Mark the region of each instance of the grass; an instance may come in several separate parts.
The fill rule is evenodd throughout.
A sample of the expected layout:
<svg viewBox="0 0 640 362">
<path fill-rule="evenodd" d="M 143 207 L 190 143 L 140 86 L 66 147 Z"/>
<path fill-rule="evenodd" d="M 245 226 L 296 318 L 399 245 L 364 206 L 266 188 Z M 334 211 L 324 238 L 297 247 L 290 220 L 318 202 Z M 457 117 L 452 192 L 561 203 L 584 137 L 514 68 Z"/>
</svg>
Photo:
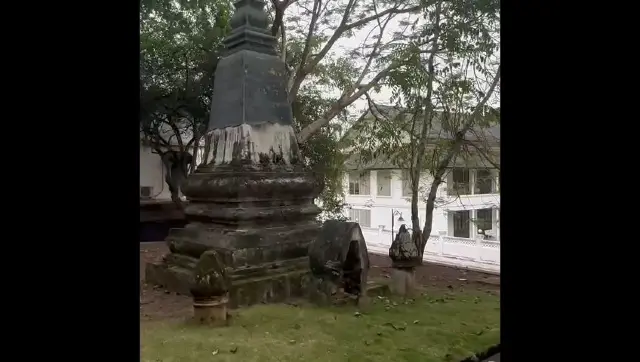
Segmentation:
<svg viewBox="0 0 640 362">
<path fill-rule="evenodd" d="M 298 307 L 287 305 L 262 305 L 240 310 L 234 314 L 231 326 L 224 328 L 210 328 L 189 325 L 183 321 L 143 322 L 141 326 L 141 354 L 143 362 L 236 361 L 240 362 L 261 361 L 303 361 L 307 362 L 356 361 L 417 361 L 426 362 L 459 361 L 475 353 L 483 351 L 499 342 L 499 296 L 479 292 L 441 293 L 404 302 L 400 299 L 372 298 L 372 304 L 359 314 L 354 307 L 319 308 L 310 306 Z"/>
</svg>

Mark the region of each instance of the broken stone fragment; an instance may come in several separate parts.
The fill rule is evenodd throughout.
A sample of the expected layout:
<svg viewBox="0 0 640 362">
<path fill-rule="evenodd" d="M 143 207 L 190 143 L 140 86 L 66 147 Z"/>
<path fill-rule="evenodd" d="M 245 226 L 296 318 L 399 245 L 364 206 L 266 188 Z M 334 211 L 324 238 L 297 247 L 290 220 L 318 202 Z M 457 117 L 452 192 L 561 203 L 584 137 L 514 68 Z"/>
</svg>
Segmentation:
<svg viewBox="0 0 640 362">
<path fill-rule="evenodd" d="M 356 304 L 366 295 L 367 277 L 369 266 L 368 254 L 365 240 L 360 227 L 357 223 L 332 220 L 327 220 L 323 225 L 319 235 L 311 244 L 308 251 L 312 279 L 309 285 L 309 295 L 312 301 L 322 304 L 344 298 L 345 293 L 351 296 L 356 296 Z"/>
</svg>

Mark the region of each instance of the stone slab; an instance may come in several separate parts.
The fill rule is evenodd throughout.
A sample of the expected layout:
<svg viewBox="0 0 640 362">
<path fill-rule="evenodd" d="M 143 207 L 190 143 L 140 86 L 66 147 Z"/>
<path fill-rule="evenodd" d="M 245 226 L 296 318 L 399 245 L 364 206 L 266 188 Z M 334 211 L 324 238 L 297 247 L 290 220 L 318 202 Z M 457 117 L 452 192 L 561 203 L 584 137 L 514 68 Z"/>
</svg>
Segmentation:
<svg viewBox="0 0 640 362">
<path fill-rule="evenodd" d="M 264 303 L 274 303 L 283 302 L 290 298 L 305 297 L 309 280 L 310 272 L 306 258 L 301 258 L 306 260 L 287 261 L 289 267 L 280 269 L 278 268 L 268 269 L 266 273 L 260 276 L 244 275 L 232 275 L 232 281 L 229 293 L 229 308 Z M 191 271 L 177 266 L 169 266 L 164 263 L 151 263 L 146 265 L 146 283 L 158 285 L 171 292 L 183 295 L 190 295 L 190 287 L 193 283 L 193 275 Z"/>
</svg>

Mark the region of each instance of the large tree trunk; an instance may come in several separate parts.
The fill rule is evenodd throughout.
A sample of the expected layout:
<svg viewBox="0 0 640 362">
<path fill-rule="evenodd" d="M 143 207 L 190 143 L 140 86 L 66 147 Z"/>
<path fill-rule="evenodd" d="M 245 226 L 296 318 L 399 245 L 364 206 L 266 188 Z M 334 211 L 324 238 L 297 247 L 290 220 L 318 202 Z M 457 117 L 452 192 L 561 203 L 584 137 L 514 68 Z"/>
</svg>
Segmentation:
<svg viewBox="0 0 640 362">
<path fill-rule="evenodd" d="M 439 187 L 442 182 L 442 177 L 444 173 L 444 169 L 442 173 L 438 171 L 435 176 L 430 188 L 426 203 L 425 222 L 424 227 L 422 233 L 423 237 L 419 246 L 419 250 L 422 256 L 424 254 L 424 250 L 431 234 L 432 229 L 433 213 L 435 205 L 435 201 L 437 193 Z"/>
<path fill-rule="evenodd" d="M 424 102 L 425 108 L 422 117 L 422 127 L 418 146 L 412 161 L 412 219 L 414 234 L 414 241 L 422 258 L 426 243 L 430 234 L 421 232 L 419 220 L 418 201 L 418 195 L 420 172 L 423 168 L 427 146 L 428 132 L 431 130 L 434 113 L 432 100 L 435 69 L 434 64 L 436 51 L 432 51 L 428 58 L 427 67 L 429 75 L 426 86 L 427 92 Z M 438 47 L 440 34 L 440 27 L 441 3 L 437 3 L 435 11 L 434 36 L 431 44 L 434 50 Z M 435 201 L 435 192 L 432 199 Z M 431 208 L 433 210 L 433 201 Z M 429 204 L 427 201 L 427 209 Z"/>
<path fill-rule="evenodd" d="M 168 151 L 161 154 L 161 157 L 166 170 L 165 179 L 170 191 L 172 200 L 181 210 L 185 208 L 181 198 L 182 194 L 181 191 L 181 187 L 188 175 L 188 167 L 193 161 L 193 157 L 187 152 Z"/>
</svg>

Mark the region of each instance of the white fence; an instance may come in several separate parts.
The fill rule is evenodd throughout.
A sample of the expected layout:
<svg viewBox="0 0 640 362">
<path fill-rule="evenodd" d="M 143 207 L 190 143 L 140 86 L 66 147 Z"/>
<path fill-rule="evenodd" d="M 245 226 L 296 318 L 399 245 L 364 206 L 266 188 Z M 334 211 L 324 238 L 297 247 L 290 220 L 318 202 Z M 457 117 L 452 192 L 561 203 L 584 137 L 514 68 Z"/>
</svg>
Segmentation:
<svg viewBox="0 0 640 362">
<path fill-rule="evenodd" d="M 443 235 L 431 235 L 426 246 L 423 260 L 429 262 L 460 267 L 491 273 L 500 273 L 500 242 L 487 240 L 462 238 Z M 392 242 L 392 231 L 368 228 L 362 228 L 369 252 L 377 254 L 388 255 L 388 250 Z"/>
</svg>

